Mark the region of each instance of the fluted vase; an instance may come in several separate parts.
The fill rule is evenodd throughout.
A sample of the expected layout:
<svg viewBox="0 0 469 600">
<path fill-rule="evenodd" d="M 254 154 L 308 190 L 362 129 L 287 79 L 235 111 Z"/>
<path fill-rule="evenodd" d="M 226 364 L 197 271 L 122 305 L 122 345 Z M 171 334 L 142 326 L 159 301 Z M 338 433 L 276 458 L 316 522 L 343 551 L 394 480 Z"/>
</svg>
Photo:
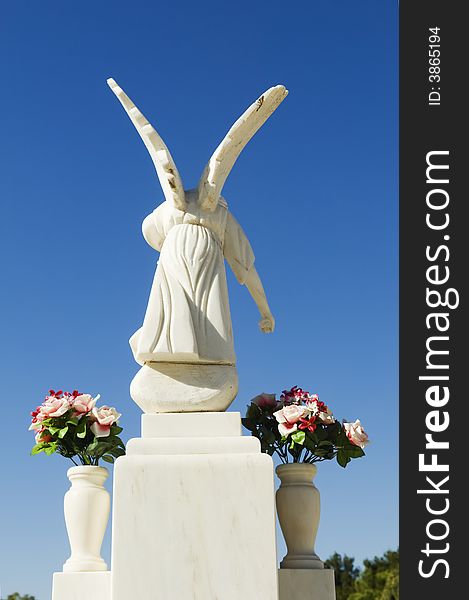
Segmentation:
<svg viewBox="0 0 469 600">
<path fill-rule="evenodd" d="M 280 564 L 280 568 L 297 569 L 321 569 L 325 567 L 315 551 L 315 544 L 320 518 L 320 494 L 313 482 L 317 469 L 315 465 L 310 463 L 292 463 L 280 465 L 276 468 L 276 472 L 282 483 L 276 493 L 276 500 L 278 517 L 287 548 L 287 553 Z"/>
<path fill-rule="evenodd" d="M 63 566 L 63 572 L 107 571 L 107 565 L 101 557 L 101 548 L 109 517 L 110 507 L 110 495 L 104 487 L 108 474 L 107 468 L 96 466 L 77 466 L 69 469 L 67 475 L 71 483 L 71 487 L 66 493 L 64 499 L 64 510 L 66 526 L 70 544 L 71 552 L 70 557 Z"/>
</svg>

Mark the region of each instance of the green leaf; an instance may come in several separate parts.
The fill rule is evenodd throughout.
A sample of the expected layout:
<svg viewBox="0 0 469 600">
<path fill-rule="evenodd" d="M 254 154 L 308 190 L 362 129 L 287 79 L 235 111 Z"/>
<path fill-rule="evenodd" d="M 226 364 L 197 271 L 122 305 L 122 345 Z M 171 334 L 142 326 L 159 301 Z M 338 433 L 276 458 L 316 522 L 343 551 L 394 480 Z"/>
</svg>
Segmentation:
<svg viewBox="0 0 469 600">
<path fill-rule="evenodd" d="M 342 449 L 340 449 L 337 454 L 337 460 L 338 464 L 344 468 L 345 468 L 350 461 L 350 459 L 348 455 L 347 456 L 347 452 Z"/>
<path fill-rule="evenodd" d="M 64 437 L 68 432 L 68 426 L 65 427 L 61 429 L 60 430 L 58 434 L 59 439 L 63 439 Z"/>
<path fill-rule="evenodd" d="M 82 420 L 78 425 L 76 429 L 76 433 L 77 437 L 82 439 L 86 437 L 87 429 L 85 420 Z"/>
<path fill-rule="evenodd" d="M 55 453 L 57 449 L 57 445 L 55 444 L 49 444 L 44 450 L 45 454 L 48 456 L 49 456 Z"/>
<path fill-rule="evenodd" d="M 111 435 L 116 436 L 120 434 L 123 430 L 123 428 L 117 425 L 113 425 L 110 430 Z"/>
<path fill-rule="evenodd" d="M 125 455 L 126 453 L 125 449 L 119 448 L 120 447 L 116 447 L 109 450 L 108 449 L 108 453 L 112 455 L 117 458 L 117 457 Z"/>
<path fill-rule="evenodd" d="M 106 462 L 113 464 L 115 460 L 113 456 L 108 455 L 104 455 L 103 457 L 102 455 L 102 459 Z"/>
<path fill-rule="evenodd" d="M 99 439 L 95 439 L 92 443 L 88 445 L 86 450 L 88 454 L 89 453 L 93 453 L 95 451 L 99 444 Z"/>
<path fill-rule="evenodd" d="M 250 431 L 253 432 L 256 430 L 256 424 L 254 419 L 250 418 L 242 418 L 241 421 L 243 426 Z"/>
<path fill-rule="evenodd" d="M 324 426 L 320 425 L 319 425 L 315 431 L 315 432 L 318 442 L 321 442 L 327 438 L 328 434 L 327 430 L 322 427 Z"/>
<path fill-rule="evenodd" d="M 348 455 L 352 458 L 357 458 L 361 457 L 365 455 L 364 451 L 358 446 L 353 446 L 346 449 Z"/>
<path fill-rule="evenodd" d="M 47 429 L 51 435 L 55 435 L 60 432 L 61 428 L 62 427 L 52 426 L 48 426 Z"/>
<path fill-rule="evenodd" d="M 306 435 L 304 431 L 297 431 L 291 435 L 291 439 L 296 443 L 300 445 L 304 445 Z"/>
<path fill-rule="evenodd" d="M 45 445 L 42 443 L 38 444 L 36 444 L 32 449 L 30 454 L 33 455 L 39 454 L 45 450 Z"/>
<path fill-rule="evenodd" d="M 251 403 L 247 408 L 246 417 L 250 419 L 259 420 L 262 415 L 262 412 L 256 404 Z"/>
<path fill-rule="evenodd" d="M 308 450 L 313 451 L 315 450 L 318 445 L 318 439 L 315 433 L 308 431 L 306 431 L 306 435 L 304 443 L 304 445 Z"/>
<path fill-rule="evenodd" d="M 318 448 L 314 450 L 314 454 L 319 457 L 325 457 L 328 452 L 327 450 Z"/>
</svg>

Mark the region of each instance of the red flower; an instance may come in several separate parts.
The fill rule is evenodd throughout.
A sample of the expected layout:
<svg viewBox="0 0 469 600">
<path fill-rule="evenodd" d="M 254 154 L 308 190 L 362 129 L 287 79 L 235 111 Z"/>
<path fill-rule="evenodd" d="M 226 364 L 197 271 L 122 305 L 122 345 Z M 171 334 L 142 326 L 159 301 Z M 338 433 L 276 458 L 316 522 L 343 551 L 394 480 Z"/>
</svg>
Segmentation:
<svg viewBox="0 0 469 600">
<path fill-rule="evenodd" d="M 298 386 L 294 386 L 289 390 L 283 390 L 280 400 L 281 400 L 286 404 L 300 403 L 309 397 L 309 393 Z"/>
<path fill-rule="evenodd" d="M 298 428 L 301 430 L 307 430 L 313 433 L 317 427 L 316 422 L 315 424 L 316 418 L 317 417 L 313 416 L 308 419 L 302 418 L 300 418 Z"/>
</svg>

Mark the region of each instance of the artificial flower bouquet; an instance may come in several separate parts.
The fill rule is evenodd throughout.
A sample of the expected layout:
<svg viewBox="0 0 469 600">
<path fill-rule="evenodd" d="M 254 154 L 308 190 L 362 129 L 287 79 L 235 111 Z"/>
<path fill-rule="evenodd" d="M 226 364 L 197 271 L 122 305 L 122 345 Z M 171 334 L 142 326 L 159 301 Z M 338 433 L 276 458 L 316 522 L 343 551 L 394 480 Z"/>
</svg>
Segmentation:
<svg viewBox="0 0 469 600">
<path fill-rule="evenodd" d="M 50 390 L 43 403 L 31 413 L 32 421 L 29 429 L 35 431 L 35 438 L 36 444 L 30 453 L 34 455 L 43 452 L 47 455 L 57 453 L 69 459 L 78 466 L 76 459 L 83 465 L 97 466 L 100 459 L 112 464 L 116 458 L 125 454 L 125 446 L 119 436 L 123 429 L 117 425 L 120 415 L 115 408 L 106 406 L 96 406 L 100 396 L 93 397 L 89 394 L 82 394 L 75 390 L 71 393 L 67 392 Z"/>
<path fill-rule="evenodd" d="M 247 410 L 246 417 L 242 420 L 243 424 L 252 434 L 260 440 L 262 451 L 271 455 L 277 454 L 283 463 L 313 463 L 336 458 L 340 466 L 345 467 L 351 459 L 364 456 L 364 448 L 369 440 L 359 420 L 352 423 L 337 421 L 329 407 L 319 400 L 319 396 L 295 386 L 291 389 L 283 391 L 278 401 L 275 394 L 261 394 L 252 400 Z"/>
</svg>

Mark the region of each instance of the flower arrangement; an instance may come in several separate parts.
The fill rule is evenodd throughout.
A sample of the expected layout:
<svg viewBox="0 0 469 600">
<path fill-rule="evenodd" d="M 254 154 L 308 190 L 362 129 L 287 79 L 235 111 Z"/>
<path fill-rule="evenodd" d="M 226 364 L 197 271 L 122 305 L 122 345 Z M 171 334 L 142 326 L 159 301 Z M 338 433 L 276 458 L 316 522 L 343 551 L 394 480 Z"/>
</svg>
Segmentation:
<svg viewBox="0 0 469 600">
<path fill-rule="evenodd" d="M 364 456 L 364 448 L 369 440 L 359 420 L 352 423 L 337 421 L 328 406 L 318 399 L 320 397 L 296 386 L 288 390 L 283 391 L 278 401 L 275 394 L 261 394 L 252 400 L 247 410 L 246 416 L 242 421 L 243 425 L 256 437 L 260 440 L 262 451 L 270 455 L 277 454 L 283 463 L 313 463 L 336 458 L 339 465 L 345 468 L 351 459 Z"/>
<path fill-rule="evenodd" d="M 117 425 L 120 415 L 115 408 L 106 406 L 96 406 L 100 396 L 93 397 L 89 394 L 82 394 L 76 390 L 71 393 L 67 392 L 50 390 L 43 403 L 31 413 L 32 421 L 29 429 L 34 431 L 36 444 L 32 449 L 31 454 L 35 455 L 43 452 L 47 455 L 57 453 L 69 459 L 78 467 L 77 459 L 84 465 L 97 466 L 100 459 L 112 464 L 116 458 L 125 454 L 125 446 L 119 436 L 123 429 Z"/>
</svg>

